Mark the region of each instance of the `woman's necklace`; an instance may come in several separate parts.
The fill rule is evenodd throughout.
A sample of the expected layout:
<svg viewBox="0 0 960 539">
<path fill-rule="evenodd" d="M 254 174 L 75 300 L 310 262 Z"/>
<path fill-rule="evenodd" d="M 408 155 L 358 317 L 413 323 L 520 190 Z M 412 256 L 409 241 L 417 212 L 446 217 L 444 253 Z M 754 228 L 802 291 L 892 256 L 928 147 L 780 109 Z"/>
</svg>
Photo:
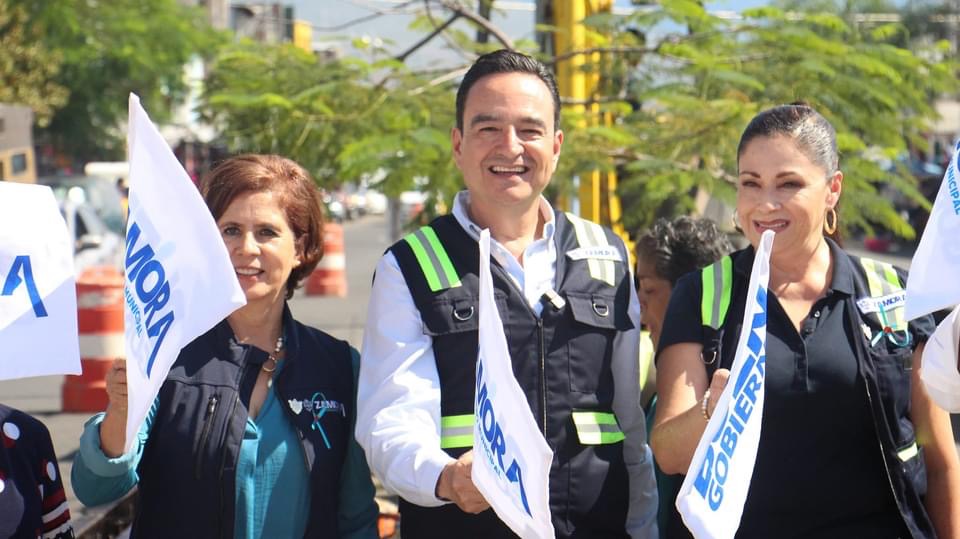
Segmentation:
<svg viewBox="0 0 960 539">
<path fill-rule="evenodd" d="M 282 334 L 277 340 L 273 353 L 268 355 L 267 360 L 262 365 L 262 370 L 266 372 L 271 373 L 275 371 L 278 365 L 278 357 L 284 349 L 285 345 L 285 340 Z M 268 364 L 271 365 L 272 368 L 268 368 Z"/>
</svg>

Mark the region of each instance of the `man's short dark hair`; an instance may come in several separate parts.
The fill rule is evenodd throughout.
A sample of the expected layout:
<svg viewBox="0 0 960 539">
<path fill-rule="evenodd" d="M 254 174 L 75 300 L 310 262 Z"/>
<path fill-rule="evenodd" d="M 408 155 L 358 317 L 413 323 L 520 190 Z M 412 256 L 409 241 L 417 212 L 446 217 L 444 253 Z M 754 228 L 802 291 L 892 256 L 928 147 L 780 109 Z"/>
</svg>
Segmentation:
<svg viewBox="0 0 960 539">
<path fill-rule="evenodd" d="M 462 133 L 464 122 L 464 112 L 467 96 L 473 85 L 480 79 L 488 75 L 503 73 L 524 73 L 538 77 L 546 86 L 550 92 L 553 99 L 554 111 L 554 130 L 559 130 L 561 106 L 558 88 L 554 75 L 546 66 L 539 61 L 527 55 L 505 49 L 481 55 L 466 73 L 459 87 L 456 98 L 456 126 Z"/>
</svg>

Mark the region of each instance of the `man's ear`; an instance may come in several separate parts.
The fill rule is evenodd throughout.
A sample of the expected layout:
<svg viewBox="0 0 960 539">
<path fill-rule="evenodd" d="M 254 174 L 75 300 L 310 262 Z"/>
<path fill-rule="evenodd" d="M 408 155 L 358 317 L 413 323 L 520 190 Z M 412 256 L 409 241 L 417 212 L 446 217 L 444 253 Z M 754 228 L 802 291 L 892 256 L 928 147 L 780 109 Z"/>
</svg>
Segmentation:
<svg viewBox="0 0 960 539">
<path fill-rule="evenodd" d="M 452 151 L 455 162 L 459 165 L 462 154 L 461 150 L 462 148 L 462 138 L 463 138 L 461 130 L 456 127 L 451 129 L 451 143 Z"/>
</svg>

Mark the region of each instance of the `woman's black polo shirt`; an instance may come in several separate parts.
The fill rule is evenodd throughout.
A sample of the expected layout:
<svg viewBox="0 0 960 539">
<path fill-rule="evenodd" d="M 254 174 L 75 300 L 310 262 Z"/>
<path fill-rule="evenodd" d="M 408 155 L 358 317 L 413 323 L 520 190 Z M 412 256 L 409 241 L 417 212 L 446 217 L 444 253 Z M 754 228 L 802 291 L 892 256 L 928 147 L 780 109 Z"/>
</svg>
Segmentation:
<svg viewBox="0 0 960 539">
<path fill-rule="evenodd" d="M 908 537 L 888 483 L 866 393 L 864 381 L 858 370 L 854 333 L 864 329 L 850 327 L 847 298 L 854 294 L 853 261 L 830 241 L 834 275 L 826 294 L 816 302 L 798 332 L 772 292 L 768 294 L 766 357 L 766 388 L 760 445 L 738 537 Z M 702 343 L 705 338 L 700 313 L 702 286 L 699 271 L 682 277 L 672 292 L 657 352 L 677 343 Z M 732 363 L 745 309 L 745 298 L 754 256 L 753 247 L 734 253 L 733 290 L 722 339 L 721 364 L 728 368 Z M 932 317 L 923 317 L 908 324 L 913 346 L 927 340 L 934 327 Z M 842 258 L 852 263 L 837 263 Z"/>
</svg>

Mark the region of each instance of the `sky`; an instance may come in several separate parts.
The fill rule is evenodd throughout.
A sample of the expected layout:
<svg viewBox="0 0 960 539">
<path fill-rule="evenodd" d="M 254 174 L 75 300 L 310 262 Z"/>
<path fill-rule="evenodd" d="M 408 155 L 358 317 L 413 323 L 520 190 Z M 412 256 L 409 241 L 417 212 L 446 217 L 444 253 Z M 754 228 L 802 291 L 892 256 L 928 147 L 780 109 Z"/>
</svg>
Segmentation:
<svg viewBox="0 0 960 539">
<path fill-rule="evenodd" d="M 350 21 L 382 11 L 400 11 L 397 0 L 284 0 L 295 8 L 295 17 L 309 22 L 314 25 L 313 36 L 314 43 L 324 47 L 332 46 L 339 49 L 344 54 L 353 54 L 344 44 L 358 38 L 362 39 L 379 40 L 394 54 L 400 54 L 425 34 L 408 29 L 413 17 L 409 12 L 388 14 L 341 29 L 334 28 Z M 508 9 L 498 9 L 491 21 L 513 39 L 534 39 L 534 29 L 533 0 L 514 0 L 504 3 Z M 468 61 L 445 46 L 442 39 L 438 37 L 428 46 L 418 51 L 408 59 L 408 65 L 418 69 L 462 65 Z M 719 11 L 736 11 L 768 4 L 770 0 L 722 0 L 707 2 L 707 9 Z M 631 8 L 630 0 L 615 0 L 615 7 Z M 422 8 L 422 2 L 414 2 L 413 7 Z"/>
</svg>

